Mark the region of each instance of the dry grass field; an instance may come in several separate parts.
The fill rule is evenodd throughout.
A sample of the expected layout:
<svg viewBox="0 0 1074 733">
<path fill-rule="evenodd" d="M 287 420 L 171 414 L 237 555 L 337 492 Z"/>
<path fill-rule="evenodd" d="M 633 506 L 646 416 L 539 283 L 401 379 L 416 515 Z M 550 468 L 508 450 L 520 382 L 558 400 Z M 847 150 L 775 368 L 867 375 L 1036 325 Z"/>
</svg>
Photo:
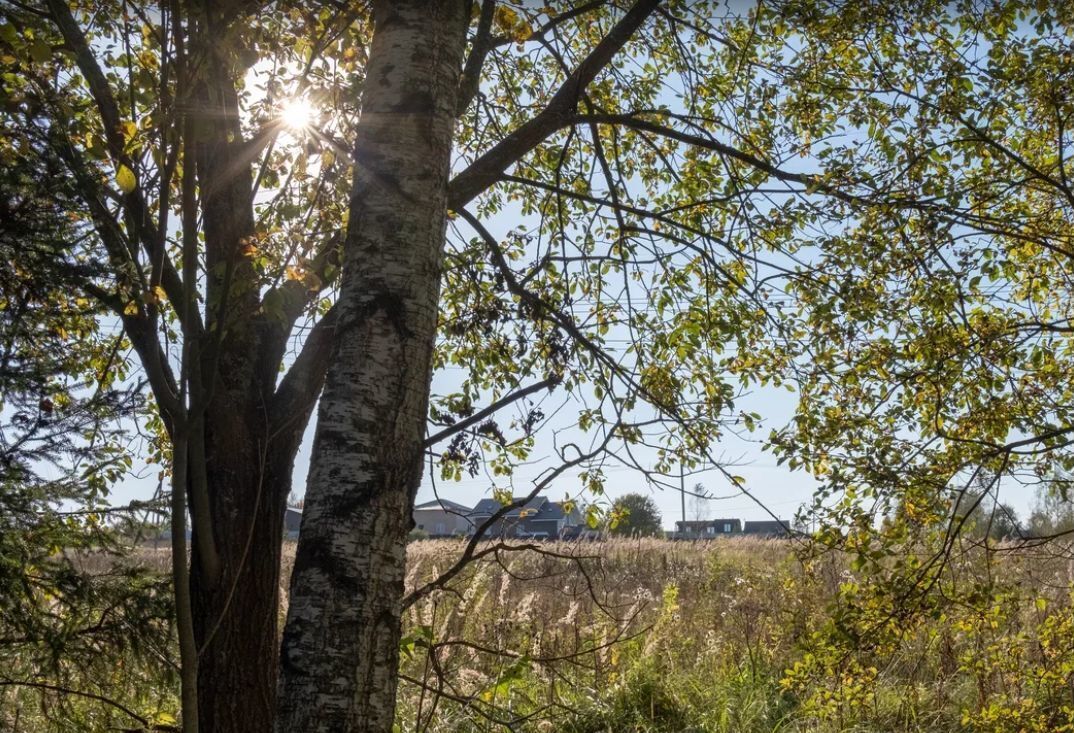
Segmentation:
<svg viewBox="0 0 1074 733">
<path fill-rule="evenodd" d="M 875 602 L 842 557 L 830 554 L 806 559 L 789 542 L 737 538 L 698 543 L 645 539 L 541 546 L 540 551 L 503 551 L 492 554 L 407 610 L 400 723 L 402 730 L 455 731 L 492 730 L 507 724 L 521 730 L 618 731 L 1036 731 L 1069 730 L 1074 704 L 1074 616 L 1069 593 L 1072 577 L 1068 549 L 1055 547 L 996 554 L 971 552 L 953 561 L 941 592 L 961 589 L 966 599 L 889 622 L 874 634 L 849 639 L 870 613 L 889 618 L 881 596 Z M 444 571 L 459 551 L 457 543 L 428 541 L 411 545 L 411 589 Z"/>
<path fill-rule="evenodd" d="M 399 732 L 518 731 L 584 733 L 719 731 L 978 731 L 1001 732 L 1074 730 L 1074 609 L 1069 548 L 1051 547 L 989 554 L 969 552 L 953 561 L 940 593 L 964 593 L 924 612 L 897 616 L 876 606 L 865 583 L 838 554 L 806 555 L 790 542 L 738 538 L 696 543 L 647 539 L 482 547 L 484 555 L 442 585 L 424 592 L 407 606 L 400 665 Z M 174 674 L 120 661 L 108 691 L 141 711 L 154 704 L 165 722 L 174 708 Z M 413 594 L 454 565 L 464 544 L 457 541 L 421 541 L 410 544 L 407 590 Z M 140 549 L 137 562 L 167 572 L 167 550 Z M 32 705 L 23 697 L 19 731 L 80 730 L 33 725 Z M 885 623 L 873 634 L 859 634 L 871 607 Z M 283 577 L 288 577 L 295 547 L 286 547 Z M 0 690 L 4 707 L 11 711 L 15 692 Z M 89 557 L 87 567 L 104 570 L 107 562 Z M 109 718 L 82 713 L 82 720 L 118 720 Z M 152 699 L 134 692 L 153 690 Z"/>
</svg>

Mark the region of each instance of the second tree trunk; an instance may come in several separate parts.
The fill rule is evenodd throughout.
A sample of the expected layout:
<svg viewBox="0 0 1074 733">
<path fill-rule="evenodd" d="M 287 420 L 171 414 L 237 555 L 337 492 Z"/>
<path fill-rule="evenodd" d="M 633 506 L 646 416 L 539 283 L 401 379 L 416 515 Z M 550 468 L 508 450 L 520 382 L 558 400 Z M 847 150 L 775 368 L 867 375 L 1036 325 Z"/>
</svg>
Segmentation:
<svg viewBox="0 0 1074 733">
<path fill-rule="evenodd" d="M 391 731 L 395 707 L 406 540 L 414 496 L 420 480 L 446 221 L 446 192 L 451 155 L 458 79 L 464 53 L 468 1 L 384 0 L 375 4 L 375 29 L 363 93 L 336 342 L 321 401 L 283 643 L 277 731 L 291 733 L 311 731 Z"/>
</svg>

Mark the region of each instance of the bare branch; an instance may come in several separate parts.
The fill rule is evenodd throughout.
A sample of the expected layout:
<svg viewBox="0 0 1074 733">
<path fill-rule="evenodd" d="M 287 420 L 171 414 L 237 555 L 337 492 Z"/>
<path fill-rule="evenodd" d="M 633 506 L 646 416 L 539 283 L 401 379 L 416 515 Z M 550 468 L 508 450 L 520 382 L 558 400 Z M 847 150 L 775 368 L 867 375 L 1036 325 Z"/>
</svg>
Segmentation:
<svg viewBox="0 0 1074 733">
<path fill-rule="evenodd" d="M 25 680 L 25 681 L 5 679 L 0 679 L 0 686 L 26 687 L 56 692 L 60 694 L 81 697 L 99 702 L 119 710 L 144 726 L 149 726 L 149 720 L 121 703 L 109 698 L 95 693 L 78 690 L 48 683 Z M 179 731 L 175 726 L 155 726 L 151 730 L 166 731 Z"/>
<path fill-rule="evenodd" d="M 469 106 L 479 90 L 481 73 L 485 59 L 493 47 L 491 32 L 491 27 L 497 0 L 483 0 L 478 25 L 471 49 L 462 73 L 456 105 L 456 112 L 461 115 Z"/>
<path fill-rule="evenodd" d="M 478 527 L 455 563 L 435 579 L 411 592 L 403 598 L 402 606 L 404 610 L 410 607 L 414 603 L 435 590 L 442 587 L 471 563 L 477 557 L 484 556 L 487 552 L 478 552 L 478 546 L 485 539 L 487 532 L 511 510 L 523 506 L 538 495 L 542 490 L 567 471 L 595 457 L 604 451 L 613 438 L 615 431 L 608 431 L 606 435 L 594 449 L 585 453 L 580 452 L 576 457 L 565 461 L 534 484 L 532 490 L 522 498 L 503 505 Z"/>
<path fill-rule="evenodd" d="M 685 144 L 713 151 L 763 171 L 781 181 L 794 183 L 809 187 L 820 188 L 822 181 L 819 176 L 794 173 L 782 169 L 768 161 L 712 138 L 686 133 L 676 129 L 647 120 L 635 114 L 614 114 L 593 113 L 575 115 L 570 124 L 591 123 L 617 125 L 648 132 L 681 142 Z M 836 194 L 836 191 L 826 189 L 826 192 Z"/>
<path fill-rule="evenodd" d="M 289 426 L 306 424 L 304 416 L 309 414 L 321 391 L 334 339 L 335 328 L 338 320 L 338 306 L 333 305 L 311 330 L 297 358 L 283 378 L 272 399 L 271 412 L 274 431 L 281 430 Z"/>
<path fill-rule="evenodd" d="M 566 79 L 542 111 L 508 135 L 477 159 L 450 182 L 448 192 L 448 208 L 458 210 L 498 180 L 501 174 L 558 129 L 564 126 L 575 111 L 585 89 L 623 47 L 659 5 L 660 0 L 639 0 L 635 4 Z"/>
</svg>

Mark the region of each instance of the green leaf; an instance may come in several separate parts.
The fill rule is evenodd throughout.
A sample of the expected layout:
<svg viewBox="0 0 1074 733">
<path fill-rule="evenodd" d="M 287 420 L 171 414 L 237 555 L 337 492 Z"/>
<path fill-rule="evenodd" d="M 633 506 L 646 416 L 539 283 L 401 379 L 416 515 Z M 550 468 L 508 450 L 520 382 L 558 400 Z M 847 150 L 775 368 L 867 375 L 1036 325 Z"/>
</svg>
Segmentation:
<svg viewBox="0 0 1074 733">
<path fill-rule="evenodd" d="M 28 51 L 30 56 L 35 62 L 42 63 L 48 62 L 52 56 L 52 51 L 50 46 L 40 39 L 35 39 L 29 46 Z"/>
</svg>

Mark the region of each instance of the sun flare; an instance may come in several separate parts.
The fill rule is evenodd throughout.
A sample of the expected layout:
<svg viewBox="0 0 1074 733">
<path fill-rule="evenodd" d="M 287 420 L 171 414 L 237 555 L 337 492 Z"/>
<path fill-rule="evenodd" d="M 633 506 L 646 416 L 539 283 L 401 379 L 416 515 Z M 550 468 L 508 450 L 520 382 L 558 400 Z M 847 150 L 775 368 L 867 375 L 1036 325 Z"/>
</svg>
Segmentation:
<svg viewBox="0 0 1074 733">
<path fill-rule="evenodd" d="M 281 106 L 279 117 L 282 124 L 287 128 L 293 131 L 300 131 L 310 128 L 314 118 L 314 113 L 309 101 L 305 99 L 297 98 L 288 101 Z"/>
</svg>

